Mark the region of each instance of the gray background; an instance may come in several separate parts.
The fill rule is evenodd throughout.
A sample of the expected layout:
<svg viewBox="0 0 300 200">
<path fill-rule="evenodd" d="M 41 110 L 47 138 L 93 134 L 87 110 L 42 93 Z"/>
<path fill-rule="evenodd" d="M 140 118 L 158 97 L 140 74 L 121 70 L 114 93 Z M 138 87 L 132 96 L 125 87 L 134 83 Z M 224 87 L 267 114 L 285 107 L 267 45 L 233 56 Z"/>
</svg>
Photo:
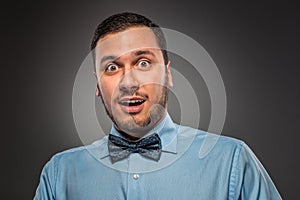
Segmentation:
<svg viewBox="0 0 300 200">
<path fill-rule="evenodd" d="M 266 168 L 284 199 L 297 199 L 298 195 L 299 162 L 298 149 L 300 109 L 299 49 L 299 12 L 295 3 L 290 1 L 277 3 L 273 1 L 247 3 L 223 1 L 205 1 L 193 2 L 186 0 L 179 3 L 172 1 L 111 1 L 72 1 L 68 2 L 52 1 L 1 2 L 1 9 L 1 137 L 1 199 L 32 199 L 37 185 L 41 169 L 47 160 L 55 153 L 81 144 L 74 125 L 71 106 L 73 82 L 80 64 L 89 52 L 89 47 L 93 32 L 97 24 L 106 17 L 119 11 L 134 11 L 148 16 L 163 27 L 177 30 L 190 36 L 199 42 L 211 56 L 220 70 L 226 89 L 228 101 L 228 110 L 223 134 L 242 139 L 251 147 Z"/>
</svg>

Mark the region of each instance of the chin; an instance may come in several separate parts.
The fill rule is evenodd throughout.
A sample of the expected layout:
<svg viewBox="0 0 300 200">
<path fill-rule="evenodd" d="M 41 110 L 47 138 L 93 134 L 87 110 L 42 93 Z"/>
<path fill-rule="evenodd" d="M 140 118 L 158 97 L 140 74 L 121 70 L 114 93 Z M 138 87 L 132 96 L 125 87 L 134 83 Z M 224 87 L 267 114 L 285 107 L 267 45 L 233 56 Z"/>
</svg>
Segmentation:
<svg viewBox="0 0 300 200">
<path fill-rule="evenodd" d="M 134 137 L 141 137 L 158 124 L 165 115 L 166 111 L 165 107 L 159 104 L 155 104 L 147 112 L 144 109 L 142 112 L 134 114 L 125 113 L 121 110 L 115 110 L 115 114 L 113 120 L 118 129 Z"/>
<path fill-rule="evenodd" d="M 140 130 L 146 127 L 150 122 L 150 118 L 142 119 L 138 119 L 133 116 L 128 116 L 130 117 L 126 117 L 126 119 L 122 118 L 124 119 L 115 120 L 117 121 L 118 128 L 119 126 L 122 130 L 124 129 L 128 130 L 132 130 L 133 131 L 138 129 Z"/>
</svg>

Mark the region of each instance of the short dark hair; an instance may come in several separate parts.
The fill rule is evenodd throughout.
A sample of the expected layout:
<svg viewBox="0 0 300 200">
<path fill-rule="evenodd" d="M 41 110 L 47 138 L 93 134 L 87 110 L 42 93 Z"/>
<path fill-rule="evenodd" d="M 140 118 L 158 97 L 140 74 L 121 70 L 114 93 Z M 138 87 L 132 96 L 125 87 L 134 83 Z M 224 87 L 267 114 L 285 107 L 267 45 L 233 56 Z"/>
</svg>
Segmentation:
<svg viewBox="0 0 300 200">
<path fill-rule="evenodd" d="M 93 51 L 97 44 L 98 40 L 102 38 L 108 34 L 120 32 L 125 30 L 131 27 L 135 27 L 142 26 L 148 27 L 152 30 L 156 37 L 159 46 L 162 52 L 165 64 L 169 61 L 168 57 L 165 37 L 160 27 L 149 19 L 141 15 L 134 13 L 127 12 L 123 12 L 123 13 L 116 14 L 111 16 L 107 18 L 98 25 L 95 31 L 92 41 L 91 46 L 91 51 L 92 49 Z"/>
</svg>

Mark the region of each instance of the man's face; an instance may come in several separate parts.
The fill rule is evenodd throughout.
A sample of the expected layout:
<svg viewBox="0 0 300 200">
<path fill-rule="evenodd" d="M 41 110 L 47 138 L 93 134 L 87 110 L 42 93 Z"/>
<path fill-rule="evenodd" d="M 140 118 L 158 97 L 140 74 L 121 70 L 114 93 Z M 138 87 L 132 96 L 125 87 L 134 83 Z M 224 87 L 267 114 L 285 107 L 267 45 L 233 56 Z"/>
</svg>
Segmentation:
<svg viewBox="0 0 300 200">
<path fill-rule="evenodd" d="M 164 61 L 162 53 L 159 47 L 155 36 L 151 29 L 147 27 L 133 27 L 121 32 L 107 35 L 99 40 L 95 49 L 96 57 L 97 94 L 101 96 L 107 112 L 114 123 L 117 129 L 124 132 L 130 136 L 136 138 L 142 137 L 148 131 L 156 125 L 166 114 L 167 92 L 167 87 L 172 86 L 172 78 L 170 72 L 170 64 L 164 65 Z"/>
</svg>

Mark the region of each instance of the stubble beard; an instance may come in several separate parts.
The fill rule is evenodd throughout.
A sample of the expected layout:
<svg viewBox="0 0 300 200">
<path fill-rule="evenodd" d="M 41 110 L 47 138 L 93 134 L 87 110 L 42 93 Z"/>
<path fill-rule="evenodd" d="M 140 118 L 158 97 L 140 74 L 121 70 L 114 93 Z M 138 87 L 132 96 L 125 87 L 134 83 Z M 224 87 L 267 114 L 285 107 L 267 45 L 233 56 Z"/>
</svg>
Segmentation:
<svg viewBox="0 0 300 200">
<path fill-rule="evenodd" d="M 125 120 L 120 117 L 121 116 L 115 115 L 114 117 L 112 109 L 114 108 L 109 109 L 102 96 L 103 95 L 100 96 L 104 106 L 107 114 L 110 118 L 118 130 L 130 136 L 137 137 L 138 137 L 142 136 L 156 126 L 157 124 L 164 116 L 166 112 L 167 103 L 168 99 L 168 89 L 166 86 L 168 79 L 166 76 L 165 80 L 165 84 L 166 85 L 162 86 L 161 93 L 159 100 L 157 104 L 153 104 L 149 110 L 149 114 L 148 115 L 145 119 L 137 121 L 135 117 L 133 116 L 136 114 L 132 114 L 130 119 Z"/>
</svg>

